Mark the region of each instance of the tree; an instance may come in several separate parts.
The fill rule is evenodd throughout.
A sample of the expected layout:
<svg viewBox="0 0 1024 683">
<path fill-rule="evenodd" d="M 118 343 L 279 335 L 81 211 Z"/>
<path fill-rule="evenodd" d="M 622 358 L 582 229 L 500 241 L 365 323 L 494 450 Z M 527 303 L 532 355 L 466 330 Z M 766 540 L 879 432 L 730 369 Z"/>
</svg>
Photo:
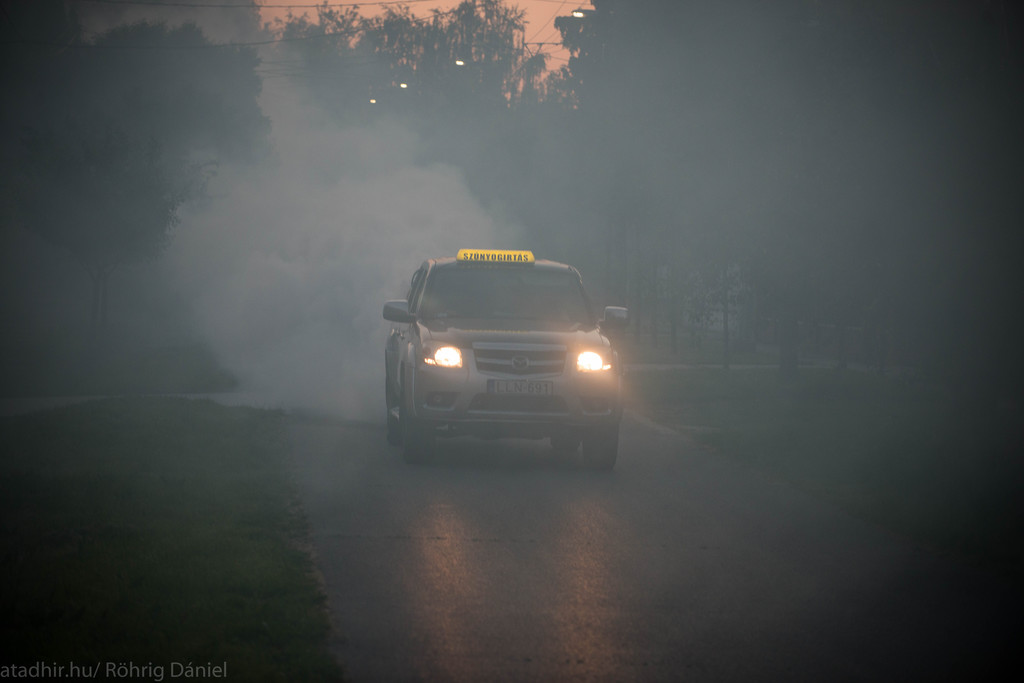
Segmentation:
<svg viewBox="0 0 1024 683">
<path fill-rule="evenodd" d="M 268 150 L 269 121 L 258 104 L 263 82 L 256 70 L 261 61 L 254 47 L 213 44 L 194 23 L 186 23 L 178 26 L 141 22 L 113 28 L 79 50 L 78 59 L 83 61 L 82 90 L 75 93 L 74 107 L 84 116 L 92 115 L 117 121 L 142 137 L 157 137 L 169 157 L 203 156 L 205 160 L 219 159 L 249 162 L 261 160 Z"/>
<path fill-rule="evenodd" d="M 168 241 L 171 229 L 177 222 L 177 209 L 190 193 L 190 188 L 177 184 L 169 178 L 159 146 L 155 140 L 143 141 L 133 137 L 112 123 L 99 129 L 85 130 L 76 126 L 60 131 L 25 130 L 23 142 L 22 175 L 20 181 L 21 211 L 25 217 L 25 225 L 48 241 L 68 251 L 86 270 L 92 283 L 91 323 L 94 333 L 106 325 L 108 280 L 111 274 L 125 264 L 157 257 Z"/>
<path fill-rule="evenodd" d="M 1007 292 L 1019 290 L 1019 266 L 1012 264 L 1024 234 L 1013 221 L 1019 214 L 1020 155 L 1022 149 L 1021 12 L 1012 3 L 928 2 L 859 3 L 852 0 L 777 3 L 650 0 L 601 0 L 589 15 L 558 20 L 572 59 L 556 81 L 575 90 L 562 98 L 576 106 L 584 139 L 601 140 L 605 166 L 622 166 L 641 181 L 602 188 L 617 204 L 661 208 L 649 216 L 680 234 L 668 240 L 656 224 L 639 227 L 637 243 L 647 252 L 666 254 L 676 246 L 694 251 L 686 257 L 711 264 L 743 263 L 762 310 L 783 328 L 779 365 L 785 374 L 795 373 L 800 350 L 799 323 L 824 317 L 834 325 L 891 328 L 892 338 L 955 385 L 991 386 L 1006 376 L 1006 351 L 1023 341 L 1018 316 L 1006 317 Z"/>
<path fill-rule="evenodd" d="M 262 155 L 269 126 L 257 103 L 261 83 L 255 69 L 259 62 L 253 49 L 212 45 L 194 24 L 177 27 L 145 23 L 117 27 L 89 42 L 83 39 L 78 17 L 62 3 L 50 0 L 22 7 L 7 17 L 3 85 L 12 98 L 2 117 L 7 128 L 22 133 L 5 142 L 8 153 L 2 179 L 6 223 L 19 225 L 71 254 L 87 271 L 93 287 L 91 322 L 95 331 L 107 320 L 107 289 L 111 273 L 124 264 L 155 257 L 167 243 L 181 203 L 196 195 L 220 158 L 251 160 Z"/>
<path fill-rule="evenodd" d="M 462 112 L 506 108 L 525 91 L 538 88 L 540 59 L 528 57 L 523 44 L 524 12 L 506 4 L 503 0 L 467 0 L 448 11 L 435 10 L 426 18 L 416 17 L 408 6 L 387 6 L 378 16 L 362 17 L 354 8 L 319 7 L 315 24 L 304 17 L 289 17 L 281 29 L 282 37 L 319 38 L 293 42 L 287 47 L 300 55 L 309 74 L 331 76 L 311 83 L 312 91 L 342 119 L 363 108 L 370 99 L 393 112 L 416 111 L 416 118 L 442 119 Z"/>
</svg>

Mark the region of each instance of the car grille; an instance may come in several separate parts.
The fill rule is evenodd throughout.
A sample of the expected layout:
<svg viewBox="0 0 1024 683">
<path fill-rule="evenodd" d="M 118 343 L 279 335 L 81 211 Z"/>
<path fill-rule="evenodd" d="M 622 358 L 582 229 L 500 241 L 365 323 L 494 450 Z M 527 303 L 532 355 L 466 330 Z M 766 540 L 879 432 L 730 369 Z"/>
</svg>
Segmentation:
<svg viewBox="0 0 1024 683">
<path fill-rule="evenodd" d="M 499 344 L 477 343 L 473 347 L 477 370 L 483 372 L 521 376 L 528 376 L 562 374 L 565 365 L 566 351 L 565 346 L 536 344 Z"/>
</svg>

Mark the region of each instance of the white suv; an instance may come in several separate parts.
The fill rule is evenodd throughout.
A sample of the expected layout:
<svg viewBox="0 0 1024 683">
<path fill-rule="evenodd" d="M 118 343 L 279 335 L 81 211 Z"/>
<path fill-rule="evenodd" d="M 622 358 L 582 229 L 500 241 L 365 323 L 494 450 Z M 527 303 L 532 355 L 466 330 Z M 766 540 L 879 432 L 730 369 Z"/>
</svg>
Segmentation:
<svg viewBox="0 0 1024 683">
<path fill-rule="evenodd" d="M 393 323 L 385 348 L 388 442 L 403 446 L 405 458 L 413 463 L 430 459 L 437 437 L 455 436 L 549 438 L 556 451 L 573 454 L 582 444 L 584 465 L 596 469 L 611 469 L 616 462 L 622 408 L 620 359 L 605 332 L 625 327 L 629 317 L 626 308 L 606 307 L 602 321 L 596 318 L 577 269 L 560 263 L 535 259 L 529 251 L 461 250 L 456 258 L 429 259 L 413 274 L 407 299 L 385 302 L 382 316 Z"/>
</svg>

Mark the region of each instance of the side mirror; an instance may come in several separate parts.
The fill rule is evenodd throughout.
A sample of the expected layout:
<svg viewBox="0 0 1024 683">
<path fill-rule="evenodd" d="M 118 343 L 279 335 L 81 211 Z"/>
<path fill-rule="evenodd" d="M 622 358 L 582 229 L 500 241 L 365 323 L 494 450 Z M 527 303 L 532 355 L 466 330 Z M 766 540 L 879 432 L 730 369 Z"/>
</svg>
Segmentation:
<svg viewBox="0 0 1024 683">
<path fill-rule="evenodd" d="M 629 324 L 629 318 L 628 309 L 624 307 L 607 306 L 604 311 L 604 317 L 600 324 L 603 329 L 623 329 Z"/>
<path fill-rule="evenodd" d="M 393 300 L 385 302 L 383 309 L 383 318 L 389 321 L 399 323 L 410 323 L 416 321 L 416 316 L 408 311 L 408 302 L 405 300 Z"/>
</svg>

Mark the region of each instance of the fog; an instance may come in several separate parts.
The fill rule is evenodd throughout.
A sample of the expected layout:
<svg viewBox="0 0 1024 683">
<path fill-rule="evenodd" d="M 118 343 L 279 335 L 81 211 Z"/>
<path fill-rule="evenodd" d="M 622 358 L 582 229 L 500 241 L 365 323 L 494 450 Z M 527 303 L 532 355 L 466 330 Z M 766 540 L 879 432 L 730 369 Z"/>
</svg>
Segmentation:
<svg viewBox="0 0 1024 683">
<path fill-rule="evenodd" d="M 723 349 L 778 351 L 780 366 L 795 372 L 800 353 L 812 352 L 837 363 L 912 367 L 969 398 L 1020 393 L 1007 357 L 1022 337 L 1014 307 L 1020 279 L 1013 255 L 1021 250 L 1019 180 L 1020 18 L 1016 10 L 965 3 L 829 3 L 597 2 L 583 19 L 560 18 L 571 61 L 541 64 L 496 23 L 471 40 L 459 25 L 437 44 L 402 40 L 435 40 L 411 11 L 395 9 L 394 29 L 372 24 L 376 39 L 361 46 L 324 38 L 325 31 L 354 36 L 352 14 L 334 12 L 271 33 L 253 9 L 71 3 L 81 24 L 57 1 L 16 7 L 5 20 L 6 84 L 16 106 L 3 113 L 6 127 L 22 132 L 5 140 L 3 319 L 10 321 L 10 357 L 54 339 L 79 343 L 104 327 L 103 349 L 200 343 L 248 390 L 278 402 L 363 419 L 378 417 L 383 330 L 380 303 L 404 294 L 410 273 L 423 260 L 469 246 L 522 248 L 578 266 L 599 304 L 630 306 L 633 336 L 675 346 L 724 329 L 723 301 L 737 323 Z M 130 189 L 153 138 L 189 196 L 171 207 L 177 224 L 126 257 L 88 245 L 90 229 L 111 245 L 133 242 L 129 212 L 146 209 L 144 183 Z M 126 206 L 117 222 L 95 216 L 91 185 L 70 181 L 60 154 L 92 154 L 105 144 L 122 156 L 108 171 Z M 253 43 L 244 50 L 213 48 L 223 42 Z M 124 128 L 121 142 L 99 133 Z"/>
<path fill-rule="evenodd" d="M 250 0 L 212 9 L 187 3 L 37 0 L 0 6 L 0 413 L 83 400 L 88 409 L 4 419 L 2 566 L 13 569 L 3 613 L 37 661 L 250 659 L 278 678 L 288 665 L 275 648 L 279 641 L 308 654 L 327 649 L 367 680 L 655 679 L 752 677 L 902 679 L 977 676 L 1016 648 L 1024 541 L 1024 382 L 1021 259 L 1024 254 L 1024 11 L 1014 3 L 954 0 L 594 0 L 555 24 L 569 61 L 543 60 L 544 34 L 525 31 L 511 0 L 467 0 L 435 15 L 388 3 L 369 19 L 333 0 L 308 18 L 266 28 Z M 471 407 L 555 410 L 519 434 L 550 439 L 438 439 L 430 413 L 411 415 L 403 376 L 399 420 L 385 426 L 383 302 L 403 297 L 419 264 L 464 249 L 519 249 L 578 267 L 597 307 L 627 306 L 629 324 L 601 326 L 620 356 L 587 369 L 569 355 L 564 377 L 490 383 Z M 203 396 L 289 412 L 241 411 L 156 395 Z M 324 581 L 297 563 L 296 547 L 308 547 Z M 148 527 L 135 519 L 151 497 L 162 518 Z M 426 387 L 424 400 L 434 408 L 458 395 Z M 208 642 L 191 634 L 185 614 L 212 627 Z M 514 434 L 515 424 L 484 424 L 479 435 Z M 282 567 L 327 599 L 310 602 Z M 575 330 L 578 345 L 604 344 L 592 330 Z M 60 634 L 55 653 L 35 632 Z M 187 519 L 203 543 L 180 532 Z"/>
<path fill-rule="evenodd" d="M 267 396 L 274 403 L 361 419 L 376 418 L 383 366 L 382 340 L 387 332 L 380 314 L 383 300 L 404 297 L 412 271 L 427 257 L 448 254 L 465 245 L 515 245 L 515 227 L 497 226 L 471 195 L 459 170 L 442 164 L 416 164 L 421 143 L 416 134 L 394 121 L 382 120 L 366 126 L 339 127 L 300 90 L 281 80 L 267 85 L 260 103 L 272 122 L 273 159 L 257 167 L 223 167 L 208 188 L 212 199 L 186 211 L 163 263 L 168 277 L 194 312 L 194 328 L 241 381 L 241 389 Z"/>
</svg>

